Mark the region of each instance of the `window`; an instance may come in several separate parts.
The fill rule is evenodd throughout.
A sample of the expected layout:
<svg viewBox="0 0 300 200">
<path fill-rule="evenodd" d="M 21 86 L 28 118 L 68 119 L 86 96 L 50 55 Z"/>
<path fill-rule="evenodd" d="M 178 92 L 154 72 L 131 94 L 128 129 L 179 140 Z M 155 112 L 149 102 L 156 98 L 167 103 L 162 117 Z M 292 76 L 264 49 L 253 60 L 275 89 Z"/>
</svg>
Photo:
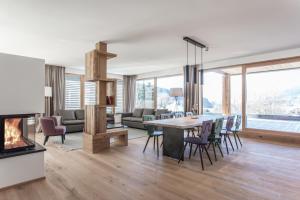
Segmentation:
<svg viewBox="0 0 300 200">
<path fill-rule="evenodd" d="M 172 88 L 182 88 L 183 91 L 184 83 L 183 76 L 181 75 L 179 76 L 173 76 L 169 77 L 157 78 L 157 108 L 160 109 L 167 109 L 171 111 L 183 111 L 184 109 L 184 97 L 178 97 L 177 102 L 177 106 L 176 103 L 175 97 L 171 97 L 169 96 L 171 87 Z"/>
<path fill-rule="evenodd" d="M 241 114 L 242 112 L 242 76 L 240 75 L 231 75 L 230 78 L 230 100 L 231 106 L 230 111 L 231 109 L 231 114 Z"/>
<path fill-rule="evenodd" d="M 300 73 L 300 69 L 287 69 L 292 66 L 292 62 L 288 64 L 284 64 L 262 67 L 248 68 L 246 76 L 247 90 L 246 115 L 247 116 L 246 127 L 249 128 L 277 131 L 300 132 L 300 78 L 299 80 Z"/>
<path fill-rule="evenodd" d="M 140 80 L 136 81 L 136 89 L 135 106 L 137 108 L 154 108 L 154 79 L 148 79 L 144 80 Z"/>
<path fill-rule="evenodd" d="M 80 75 L 76 75 L 66 74 L 65 77 L 65 109 L 80 109 Z"/>
<path fill-rule="evenodd" d="M 85 98 L 85 105 L 95 105 L 96 103 L 96 83 L 94 82 L 85 82 L 84 90 L 85 94 L 84 96 Z"/>
<path fill-rule="evenodd" d="M 205 72 L 204 75 L 203 95 L 203 112 L 206 113 L 222 113 L 222 101 L 223 81 L 223 75 L 219 73 L 213 72 Z"/>
<path fill-rule="evenodd" d="M 116 105 L 115 112 L 118 113 L 122 113 L 123 111 L 123 80 L 117 80 L 117 90 L 116 101 Z"/>
</svg>

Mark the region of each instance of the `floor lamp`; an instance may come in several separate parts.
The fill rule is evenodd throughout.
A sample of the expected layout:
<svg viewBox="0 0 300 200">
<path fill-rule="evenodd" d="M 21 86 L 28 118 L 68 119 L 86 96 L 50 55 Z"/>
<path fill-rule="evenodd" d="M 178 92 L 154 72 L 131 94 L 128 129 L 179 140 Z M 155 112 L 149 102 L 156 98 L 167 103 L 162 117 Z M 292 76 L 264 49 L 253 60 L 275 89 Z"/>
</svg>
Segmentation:
<svg viewBox="0 0 300 200">
<path fill-rule="evenodd" d="M 48 105 L 48 101 L 49 103 L 52 96 L 52 87 L 46 86 L 45 87 L 45 114 L 46 116 L 50 116 L 51 112 L 50 114 L 51 110 L 51 104 L 49 104 Z M 50 105 L 50 107 L 48 106 L 49 105 Z"/>
<path fill-rule="evenodd" d="M 183 95 L 183 89 L 181 88 L 171 88 L 170 91 L 170 95 L 168 96 L 173 97 L 174 97 L 176 102 L 175 103 L 174 111 L 177 112 L 178 110 L 179 100 L 178 102 L 178 97 L 182 97 Z"/>
</svg>

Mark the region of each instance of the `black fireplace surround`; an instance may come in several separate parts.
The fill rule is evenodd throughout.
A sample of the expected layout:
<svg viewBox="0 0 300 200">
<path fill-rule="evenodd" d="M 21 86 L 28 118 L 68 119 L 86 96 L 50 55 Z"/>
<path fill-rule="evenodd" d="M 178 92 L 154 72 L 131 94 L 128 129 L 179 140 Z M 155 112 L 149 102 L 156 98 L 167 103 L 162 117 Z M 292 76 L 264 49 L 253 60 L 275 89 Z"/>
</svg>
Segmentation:
<svg viewBox="0 0 300 200">
<path fill-rule="evenodd" d="M 23 151 L 30 150 L 35 148 L 35 123 L 33 119 L 34 119 L 35 114 L 15 114 L 13 115 L 0 115 L 0 153 L 9 153 Z"/>
</svg>

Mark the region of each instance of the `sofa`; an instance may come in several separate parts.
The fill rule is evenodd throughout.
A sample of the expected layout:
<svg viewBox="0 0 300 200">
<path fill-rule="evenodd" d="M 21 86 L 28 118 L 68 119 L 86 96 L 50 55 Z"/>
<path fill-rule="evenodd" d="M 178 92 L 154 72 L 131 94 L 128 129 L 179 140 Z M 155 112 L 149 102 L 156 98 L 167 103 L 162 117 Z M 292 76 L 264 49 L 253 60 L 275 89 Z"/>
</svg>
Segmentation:
<svg viewBox="0 0 300 200">
<path fill-rule="evenodd" d="M 146 115 L 155 115 L 156 119 L 160 119 L 160 115 L 162 114 L 171 113 L 166 109 L 156 109 L 158 110 L 147 108 L 137 108 L 131 113 L 122 113 L 121 117 L 122 123 L 123 125 L 134 128 L 142 129 L 146 129 L 143 123 L 143 116 Z"/>
<path fill-rule="evenodd" d="M 58 111 L 58 115 L 61 116 L 61 125 L 65 126 L 66 128 L 66 133 L 78 132 L 82 132 L 84 130 L 85 116 L 84 111 L 83 109 L 79 109 L 77 110 L 62 110 Z M 107 123 L 114 123 L 114 115 L 112 114 L 107 114 Z"/>
</svg>

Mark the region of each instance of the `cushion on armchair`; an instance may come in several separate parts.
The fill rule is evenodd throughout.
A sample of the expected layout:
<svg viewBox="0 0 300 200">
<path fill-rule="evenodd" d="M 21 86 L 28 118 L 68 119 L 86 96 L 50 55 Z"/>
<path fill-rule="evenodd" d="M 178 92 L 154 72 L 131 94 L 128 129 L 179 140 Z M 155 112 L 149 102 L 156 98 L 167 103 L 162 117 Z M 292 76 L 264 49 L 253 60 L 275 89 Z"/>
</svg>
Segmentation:
<svg viewBox="0 0 300 200">
<path fill-rule="evenodd" d="M 133 117 L 142 117 L 143 113 L 143 110 L 145 109 L 137 109 L 139 108 L 135 109 L 134 108 Z"/>
<path fill-rule="evenodd" d="M 62 117 L 62 119 L 63 121 L 68 120 L 76 120 L 75 114 L 74 110 L 64 110 L 60 113 Z"/>
<path fill-rule="evenodd" d="M 75 113 L 76 119 L 80 120 L 84 120 L 85 116 L 84 110 L 76 110 Z"/>
</svg>

